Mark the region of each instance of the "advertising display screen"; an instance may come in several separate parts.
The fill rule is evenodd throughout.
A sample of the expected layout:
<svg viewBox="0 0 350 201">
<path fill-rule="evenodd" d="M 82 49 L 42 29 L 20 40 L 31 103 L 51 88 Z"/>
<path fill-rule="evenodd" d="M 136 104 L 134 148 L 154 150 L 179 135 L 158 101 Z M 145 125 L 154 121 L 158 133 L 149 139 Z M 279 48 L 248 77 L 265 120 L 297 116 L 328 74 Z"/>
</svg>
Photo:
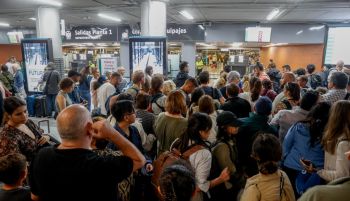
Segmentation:
<svg viewBox="0 0 350 201">
<path fill-rule="evenodd" d="M 42 79 L 42 77 L 44 73 L 45 68 L 47 65 L 49 61 L 50 57 L 50 53 L 49 48 L 52 47 L 49 43 L 52 40 L 22 40 L 21 47 L 22 49 L 23 59 L 26 71 L 27 84 L 27 88 L 29 92 L 40 92 L 40 87 L 38 87 L 39 83 Z"/>
<path fill-rule="evenodd" d="M 166 60 L 167 56 L 166 45 L 166 38 L 149 38 L 139 37 L 137 38 L 130 38 L 129 41 L 131 71 L 129 72 L 133 72 L 137 70 L 141 70 L 144 71 L 147 66 L 152 66 L 154 71 L 152 72 L 167 75 Z"/>
<path fill-rule="evenodd" d="M 328 31 L 327 43 L 326 47 L 326 51 L 324 63 L 327 64 L 336 64 L 338 60 L 343 60 L 346 65 L 350 65 L 350 59 L 349 55 L 350 49 L 350 27 L 330 27 Z"/>
<path fill-rule="evenodd" d="M 270 42 L 271 38 L 271 27 L 247 27 L 245 33 L 245 41 L 248 42 Z"/>
</svg>

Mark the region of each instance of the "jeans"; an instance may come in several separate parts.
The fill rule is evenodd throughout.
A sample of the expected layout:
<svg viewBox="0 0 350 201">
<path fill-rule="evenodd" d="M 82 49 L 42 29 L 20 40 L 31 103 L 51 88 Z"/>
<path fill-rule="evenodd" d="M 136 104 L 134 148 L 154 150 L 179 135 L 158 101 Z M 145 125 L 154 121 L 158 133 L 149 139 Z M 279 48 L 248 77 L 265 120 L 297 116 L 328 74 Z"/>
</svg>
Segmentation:
<svg viewBox="0 0 350 201">
<path fill-rule="evenodd" d="M 49 113 L 49 116 L 52 116 L 52 111 L 55 111 L 55 102 L 57 94 L 46 94 L 46 97 L 47 109 Z"/>
<path fill-rule="evenodd" d="M 91 97 L 90 90 L 81 90 L 80 88 L 79 92 L 81 97 L 82 98 L 88 102 L 87 108 L 90 112 L 91 102 Z"/>
</svg>

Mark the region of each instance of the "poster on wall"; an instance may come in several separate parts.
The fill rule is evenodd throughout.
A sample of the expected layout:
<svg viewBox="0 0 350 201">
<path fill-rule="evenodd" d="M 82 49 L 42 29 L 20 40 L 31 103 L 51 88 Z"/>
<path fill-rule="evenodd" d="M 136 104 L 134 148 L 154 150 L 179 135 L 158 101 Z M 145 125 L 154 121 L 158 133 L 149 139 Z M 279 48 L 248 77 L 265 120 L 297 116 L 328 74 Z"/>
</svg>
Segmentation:
<svg viewBox="0 0 350 201">
<path fill-rule="evenodd" d="M 118 61 L 116 57 L 111 57 L 113 58 L 103 58 L 99 59 L 99 67 L 100 73 L 101 75 L 105 75 L 108 71 L 110 73 L 115 72 L 117 71 Z"/>
<path fill-rule="evenodd" d="M 23 59 L 26 71 L 26 80 L 27 88 L 28 92 L 41 92 L 40 90 L 39 83 L 42 79 L 44 72 L 45 68 L 50 60 L 52 59 L 52 44 L 51 39 L 40 39 L 36 40 L 22 40 L 21 45 Z"/>
<path fill-rule="evenodd" d="M 166 37 L 137 37 L 129 39 L 130 61 L 130 68 L 131 68 L 130 72 L 133 72 L 137 70 L 140 70 L 144 71 L 147 66 L 152 66 L 154 74 L 162 74 L 167 75 L 167 69 L 166 62 L 167 58 L 166 43 Z"/>
</svg>

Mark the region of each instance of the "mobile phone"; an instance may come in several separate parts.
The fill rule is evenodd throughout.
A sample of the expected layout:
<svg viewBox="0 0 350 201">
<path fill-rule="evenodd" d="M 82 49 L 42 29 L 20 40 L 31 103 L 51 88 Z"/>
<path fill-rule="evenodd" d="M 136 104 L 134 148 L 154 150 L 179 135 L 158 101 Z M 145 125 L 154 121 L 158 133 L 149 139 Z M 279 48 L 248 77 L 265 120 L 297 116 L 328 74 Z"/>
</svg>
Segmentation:
<svg viewBox="0 0 350 201">
<path fill-rule="evenodd" d="M 306 166 L 308 166 L 308 167 L 312 165 L 312 162 L 310 160 L 302 159 L 301 158 L 301 162 Z"/>
</svg>

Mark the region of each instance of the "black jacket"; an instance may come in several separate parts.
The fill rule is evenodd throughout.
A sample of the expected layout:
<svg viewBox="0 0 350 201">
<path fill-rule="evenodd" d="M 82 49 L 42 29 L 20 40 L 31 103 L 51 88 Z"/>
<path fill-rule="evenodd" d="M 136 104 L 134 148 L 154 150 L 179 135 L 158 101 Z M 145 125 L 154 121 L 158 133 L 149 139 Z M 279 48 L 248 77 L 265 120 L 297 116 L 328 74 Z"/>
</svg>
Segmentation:
<svg viewBox="0 0 350 201">
<path fill-rule="evenodd" d="M 177 88 L 178 88 L 182 87 L 187 79 L 190 78 L 190 77 L 187 72 L 184 72 L 180 71 L 177 75 L 174 81 L 175 83 Z"/>
<path fill-rule="evenodd" d="M 249 113 L 251 112 L 251 107 L 250 103 L 246 100 L 239 97 L 234 97 L 226 100 L 226 102 L 219 108 L 225 111 L 229 111 L 233 113 L 239 118 L 249 117 Z"/>
</svg>

